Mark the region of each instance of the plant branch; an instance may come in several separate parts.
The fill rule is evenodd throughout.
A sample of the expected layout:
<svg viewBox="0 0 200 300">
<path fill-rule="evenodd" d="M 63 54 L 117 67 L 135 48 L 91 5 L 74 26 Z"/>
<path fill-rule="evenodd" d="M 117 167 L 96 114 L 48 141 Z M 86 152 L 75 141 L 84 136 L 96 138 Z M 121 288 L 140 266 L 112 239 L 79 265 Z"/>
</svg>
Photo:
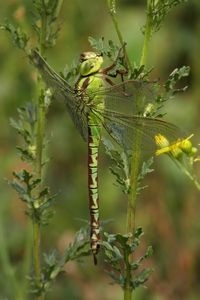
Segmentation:
<svg viewBox="0 0 200 300">
<path fill-rule="evenodd" d="M 125 47 L 124 48 L 125 42 L 122 35 L 121 31 L 120 31 L 116 16 L 116 7 L 115 0 L 107 0 L 107 4 L 112 21 L 120 43 L 123 48 L 124 53 L 125 57 L 128 67 L 132 74 L 133 70 L 133 69 L 130 61 Z"/>
<path fill-rule="evenodd" d="M 152 32 L 152 28 L 151 24 L 152 24 L 151 20 L 152 16 L 151 9 L 151 0 L 147 0 L 147 4 L 146 15 L 147 15 L 146 20 L 144 36 L 143 46 L 142 51 L 142 53 L 140 61 L 140 65 L 146 65 L 148 52 L 149 48 L 149 43 L 151 38 Z"/>
</svg>

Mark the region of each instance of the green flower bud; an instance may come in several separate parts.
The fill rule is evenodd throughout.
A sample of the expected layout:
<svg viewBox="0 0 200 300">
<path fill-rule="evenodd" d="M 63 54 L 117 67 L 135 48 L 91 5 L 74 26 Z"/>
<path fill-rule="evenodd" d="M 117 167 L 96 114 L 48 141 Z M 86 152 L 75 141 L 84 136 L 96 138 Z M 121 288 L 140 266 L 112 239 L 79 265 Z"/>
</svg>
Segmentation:
<svg viewBox="0 0 200 300">
<path fill-rule="evenodd" d="M 190 140 L 186 139 L 184 139 L 180 144 L 180 149 L 187 154 L 189 154 L 192 150 L 192 142 Z"/>
</svg>

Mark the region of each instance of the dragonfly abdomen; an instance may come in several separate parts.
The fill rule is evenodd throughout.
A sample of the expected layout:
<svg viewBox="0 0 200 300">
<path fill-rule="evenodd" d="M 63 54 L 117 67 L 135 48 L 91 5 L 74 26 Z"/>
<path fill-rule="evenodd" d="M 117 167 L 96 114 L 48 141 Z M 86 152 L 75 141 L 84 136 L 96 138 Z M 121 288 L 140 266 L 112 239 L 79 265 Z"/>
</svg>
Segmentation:
<svg viewBox="0 0 200 300">
<path fill-rule="evenodd" d="M 88 127 L 88 180 L 89 198 L 90 216 L 91 232 L 90 237 L 91 241 L 91 248 L 94 258 L 94 263 L 97 264 L 97 260 L 96 256 L 100 247 L 99 240 L 100 242 L 100 235 L 99 212 L 99 204 L 98 181 L 98 150 L 100 139 L 101 127 L 94 124 L 89 116 Z"/>
</svg>

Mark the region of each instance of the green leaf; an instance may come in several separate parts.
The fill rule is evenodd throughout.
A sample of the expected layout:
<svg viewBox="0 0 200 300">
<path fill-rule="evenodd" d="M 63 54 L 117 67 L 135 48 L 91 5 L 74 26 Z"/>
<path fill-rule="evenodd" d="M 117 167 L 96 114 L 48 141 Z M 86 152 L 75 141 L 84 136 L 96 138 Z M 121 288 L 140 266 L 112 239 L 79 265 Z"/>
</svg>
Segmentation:
<svg viewBox="0 0 200 300">
<path fill-rule="evenodd" d="M 19 48 L 23 50 L 25 50 L 26 47 L 29 39 L 25 33 L 18 27 L 10 23 L 6 23 L 1 25 L 0 24 L 0 29 L 4 30 L 10 33 L 12 38 L 13 43 Z"/>
<path fill-rule="evenodd" d="M 153 247 L 149 246 L 144 254 L 137 258 L 137 250 L 140 244 L 140 241 L 143 234 L 143 231 L 141 227 L 138 227 L 134 233 L 122 234 L 118 233 L 116 234 L 112 234 L 104 233 L 105 239 L 101 244 L 105 257 L 105 262 L 108 266 L 107 274 L 112 278 L 114 282 L 120 285 L 123 289 L 127 288 L 127 279 L 129 282 L 129 289 L 134 289 L 145 283 L 148 279 L 152 271 L 151 269 L 147 268 L 142 268 L 142 264 L 144 260 L 148 258 L 152 253 L 152 248 Z M 134 255 L 134 260 L 131 259 L 133 253 Z"/>
<path fill-rule="evenodd" d="M 18 193 L 21 195 L 25 194 L 26 192 L 26 190 L 23 185 L 18 182 L 19 181 L 14 180 L 10 182 L 10 184 L 17 192 Z"/>
<path fill-rule="evenodd" d="M 90 243 L 90 239 L 88 227 L 82 227 L 76 234 L 74 240 L 67 248 L 65 251 L 64 258 L 64 260 L 65 264 L 66 262 L 79 259 L 85 256 L 87 256 L 91 254 Z"/>
<path fill-rule="evenodd" d="M 180 4 L 186 3 L 188 1 L 186 0 L 164 0 L 166 1 L 161 0 L 153 1 L 155 0 L 150 0 L 148 5 L 147 8 L 147 16 L 148 14 L 150 24 L 145 25 L 148 26 L 152 27 L 151 28 L 152 33 L 158 31 L 161 27 L 164 22 L 165 18 L 174 7 Z M 143 30 L 144 32 L 144 27 Z"/>
<path fill-rule="evenodd" d="M 182 89 L 175 89 L 175 86 L 179 80 L 180 81 L 183 78 L 189 76 L 190 71 L 190 67 L 186 66 L 182 66 L 184 67 L 174 69 L 169 76 L 169 77 L 165 84 L 164 83 L 164 87 L 167 93 L 174 95 L 176 93 L 182 91 L 184 92 L 185 91 L 187 87 L 183 87 Z"/>
</svg>

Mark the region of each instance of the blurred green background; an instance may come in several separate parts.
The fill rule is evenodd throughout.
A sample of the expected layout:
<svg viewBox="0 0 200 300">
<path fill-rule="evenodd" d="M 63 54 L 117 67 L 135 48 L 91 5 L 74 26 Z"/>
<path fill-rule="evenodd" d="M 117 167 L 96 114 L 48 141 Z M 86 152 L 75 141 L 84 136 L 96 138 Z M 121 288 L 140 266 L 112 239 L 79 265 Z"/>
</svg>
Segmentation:
<svg viewBox="0 0 200 300">
<path fill-rule="evenodd" d="M 200 299 L 200 199 L 197 191 L 192 184 L 170 161 L 167 157 L 156 158 L 155 170 L 146 181 L 149 187 L 141 195 L 137 210 L 137 224 L 143 227 L 145 232 L 142 248 L 152 243 L 155 252 L 149 263 L 155 270 L 147 284 L 148 289 L 140 288 L 136 293 L 134 299 L 161 300 Z M 17 118 L 17 108 L 32 100 L 34 93 L 34 70 L 22 52 L 14 47 L 8 34 L 0 31 L 0 121 L 1 125 L 0 140 L 0 246 L 5 243 L 13 265 L 16 270 L 16 276 L 20 276 L 20 265 L 23 260 L 28 223 L 23 204 L 7 183 L 7 179 L 12 179 L 12 172 L 27 167 L 18 157 L 16 148 L 22 141 L 9 123 L 9 117 Z M 55 247 L 61 252 L 73 238 L 75 231 L 85 224 L 80 219 L 88 219 L 86 151 L 86 146 L 73 125 L 62 103 L 53 103 L 49 111 L 47 127 L 49 142 L 49 155 L 51 159 L 48 165 L 46 180 L 53 193 L 59 192 L 55 206 L 55 214 L 50 225 L 43 230 L 43 249 L 48 251 Z M 200 4 L 199 0 L 191 0 L 186 4 L 176 7 L 168 16 L 162 29 L 154 35 L 151 44 L 148 65 L 154 67 L 153 75 L 155 79 L 165 80 L 173 69 L 188 64 L 191 68 L 190 76 L 180 84 L 189 86 L 186 92 L 177 96 L 167 105 L 168 120 L 178 125 L 189 135 L 194 132 L 198 143 L 199 139 L 200 117 Z M 71 65 L 72 61 L 78 58 L 79 53 L 89 49 L 88 36 L 103 37 L 117 41 L 117 37 L 107 10 L 106 1 L 98 0 L 74 1 L 64 1 L 59 20 L 61 29 L 56 46 L 47 53 L 48 62 L 57 70 L 62 70 L 66 64 Z M 122 299 L 122 292 L 118 286 L 109 284 L 111 281 L 104 272 L 104 267 L 100 262 L 98 267 L 94 267 L 92 259 L 88 257 L 83 264 L 71 263 L 66 266 L 66 273 L 57 279 L 47 299 L 108 300 Z M 101 150 L 100 165 L 100 174 L 101 220 L 112 219 L 111 223 L 105 229 L 114 232 L 124 232 L 126 217 L 126 200 L 119 189 L 114 184 L 114 180 L 108 170 L 109 162 Z M 125 40 L 128 44 L 127 49 L 131 60 L 139 63 L 143 38 L 140 30 L 145 20 L 145 1 L 119 0 L 118 16 L 119 24 Z M 9 0 L 0 5 L 0 23 L 7 19 L 19 24 L 25 30 L 30 31 L 34 19 L 32 1 L 21 1 Z M 9 299 L 9 284 L 4 273 L 4 262 L 1 256 L 0 289 L 0 299 Z M 200 174 L 200 168 L 196 172 Z"/>
</svg>

